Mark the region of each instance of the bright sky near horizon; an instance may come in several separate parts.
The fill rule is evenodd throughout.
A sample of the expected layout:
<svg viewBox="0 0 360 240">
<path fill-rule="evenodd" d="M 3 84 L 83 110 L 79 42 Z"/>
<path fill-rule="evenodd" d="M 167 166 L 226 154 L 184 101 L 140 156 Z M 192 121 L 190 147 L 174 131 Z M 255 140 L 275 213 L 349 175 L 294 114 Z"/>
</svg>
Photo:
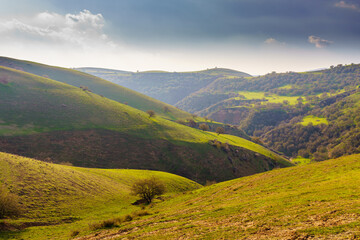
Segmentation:
<svg viewBox="0 0 360 240">
<path fill-rule="evenodd" d="M 230 68 L 256 75 L 272 72 L 301 71 L 317 69 L 339 64 L 360 63 L 360 0 L 168 0 L 76 0 L 0 0 L 0 56 L 4 56 L 34 61 L 52 65 L 67 67 L 101 67 L 132 71 L 141 70 L 191 71 L 215 67 Z"/>
</svg>

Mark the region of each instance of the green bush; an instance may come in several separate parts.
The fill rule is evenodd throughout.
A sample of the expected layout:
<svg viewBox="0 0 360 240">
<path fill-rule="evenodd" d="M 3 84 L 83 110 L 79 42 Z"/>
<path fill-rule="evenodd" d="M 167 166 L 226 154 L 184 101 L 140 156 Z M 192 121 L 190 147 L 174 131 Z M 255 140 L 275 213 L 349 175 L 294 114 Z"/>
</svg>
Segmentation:
<svg viewBox="0 0 360 240">
<path fill-rule="evenodd" d="M 10 217 L 17 216 L 21 213 L 21 208 L 19 204 L 18 196 L 12 193 L 10 193 L 6 187 L 2 185 L 0 185 L 0 218 Z"/>
<path fill-rule="evenodd" d="M 209 126 L 206 124 L 203 123 L 199 125 L 199 129 L 203 130 L 204 131 L 208 131 L 209 130 Z"/>
<path fill-rule="evenodd" d="M 132 191 L 134 195 L 138 195 L 139 196 L 149 204 L 151 203 L 153 198 L 156 196 L 162 195 L 165 191 L 165 185 L 160 180 L 153 177 L 146 179 L 140 180 L 134 183 L 132 187 Z"/>
</svg>

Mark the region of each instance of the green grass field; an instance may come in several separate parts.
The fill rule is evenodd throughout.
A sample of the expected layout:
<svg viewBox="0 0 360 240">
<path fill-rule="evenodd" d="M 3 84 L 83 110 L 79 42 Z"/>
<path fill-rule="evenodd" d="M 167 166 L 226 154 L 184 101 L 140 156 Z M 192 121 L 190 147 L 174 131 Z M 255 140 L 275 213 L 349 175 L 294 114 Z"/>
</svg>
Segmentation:
<svg viewBox="0 0 360 240">
<path fill-rule="evenodd" d="M 328 122 L 326 118 L 317 117 L 312 115 L 308 115 L 310 116 L 305 116 L 300 124 L 304 126 L 308 126 L 310 123 L 315 126 L 320 124 L 324 124 L 328 125 Z"/>
<path fill-rule="evenodd" d="M 253 92 L 243 91 L 239 91 L 238 94 L 243 95 L 247 100 L 251 100 L 260 99 L 258 100 L 264 99 L 269 103 L 282 103 L 287 100 L 290 105 L 295 105 L 298 101 L 297 99 L 300 97 L 296 96 L 281 96 L 274 94 L 269 94 L 265 96 L 265 92 Z M 238 100 L 241 98 L 235 98 Z"/>
<path fill-rule="evenodd" d="M 167 191 L 166 198 L 176 194 L 201 187 L 201 185 L 182 177 L 163 172 L 144 170 L 111 169 L 90 169 L 46 163 L 32 159 L 4 153 L 0 153 L 0 183 L 5 185 L 10 191 L 18 195 L 24 212 L 20 218 L 0 220 L 0 224 L 5 222 L 14 228 L 20 228 L 21 230 L 0 233 L 0 239 L 69 239 L 71 231 L 81 230 L 82 235 L 89 231 L 88 224 L 117 215 L 118 216 L 128 214 L 141 209 L 137 206 L 130 205 L 138 198 L 130 194 L 130 187 L 135 181 L 153 176 L 165 183 Z M 35 225 L 25 229 L 21 226 L 31 226 Z"/>
<path fill-rule="evenodd" d="M 300 156 L 298 156 L 298 157 L 291 160 L 291 162 L 297 165 L 306 165 L 312 163 L 314 163 L 314 161 L 312 161 L 312 160 L 308 158 L 304 158 Z"/>
<path fill-rule="evenodd" d="M 126 223 L 113 230 L 102 231 L 81 239 L 101 239 L 111 235 L 115 239 L 257 239 L 356 239 L 360 237 L 360 168 L 360 155 L 354 155 L 332 160 L 300 166 L 276 170 L 251 176 L 220 183 L 199 189 L 158 204 L 152 208 L 160 213 L 130 223 Z"/>
</svg>

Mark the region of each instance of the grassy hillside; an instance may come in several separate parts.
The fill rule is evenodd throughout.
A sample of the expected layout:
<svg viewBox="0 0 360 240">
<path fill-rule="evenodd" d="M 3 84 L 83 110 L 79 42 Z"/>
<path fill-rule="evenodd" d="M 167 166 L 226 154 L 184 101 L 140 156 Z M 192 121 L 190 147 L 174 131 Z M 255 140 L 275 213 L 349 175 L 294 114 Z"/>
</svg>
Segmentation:
<svg viewBox="0 0 360 240">
<path fill-rule="evenodd" d="M 19 197 L 22 208 L 22 214 L 19 218 L 0 220 L 0 239 L 68 239 L 73 230 L 84 228 L 88 228 L 88 224 L 104 218 L 111 217 L 115 214 L 130 214 L 140 208 L 130 204 L 138 198 L 130 194 L 130 188 L 135 181 L 153 176 L 161 180 L 166 186 L 168 196 L 178 193 L 199 188 L 199 184 L 185 178 L 168 173 L 144 170 L 112 169 L 113 170 L 80 168 L 46 163 L 32 159 L 4 153 L 0 153 L 0 184 L 4 186 Z M 5 230 L 15 230 L 19 231 L 3 232 Z"/>
<path fill-rule="evenodd" d="M 169 119 L 173 120 L 190 117 L 192 116 L 188 113 L 180 110 L 174 107 L 134 91 L 102 79 L 89 74 L 69 69 L 50 66 L 33 62 L 14 59 L 4 57 L 0 57 L 0 66 L 7 67 L 31 73 L 40 76 L 53 79 L 76 87 L 85 86 L 93 92 L 105 96 L 105 97 L 119 102 L 128 104 L 128 105 L 143 111 L 154 110 L 157 114 Z M 7 81 L 6 76 L 2 76 L 3 81 Z M 164 110 L 166 106 L 167 110 Z"/>
<path fill-rule="evenodd" d="M 80 239 L 101 239 L 111 236 L 116 239 L 126 238 L 131 239 L 357 239 L 360 235 L 360 189 L 359 185 L 360 177 L 360 155 L 353 155 L 337 159 L 306 165 L 272 171 L 221 183 L 202 188 L 174 198 L 154 206 L 152 210 L 160 213 L 129 223 L 122 224 L 119 228 L 111 230 L 101 231 Z"/>
<path fill-rule="evenodd" d="M 292 165 L 281 157 L 261 146 L 241 138 L 223 134 L 218 136 L 214 133 L 197 130 L 156 116 L 150 118 L 148 114 L 141 111 L 91 92 L 46 78 L 5 67 L 0 67 L 0 76 L 6 76 L 7 80 L 0 83 L 0 149 L 7 152 L 54 162 L 69 162 L 78 166 L 113 168 L 135 168 L 160 170 L 179 174 L 198 181 L 215 180 L 220 181 L 264 171 L 280 166 L 287 166 Z"/>
<path fill-rule="evenodd" d="M 92 68 L 78 68 L 78 70 L 94 75 L 129 88 L 167 103 L 174 105 L 192 93 L 198 91 L 198 90 L 207 86 L 217 79 L 224 77 L 248 77 L 248 74 L 229 69 L 217 68 L 194 72 L 171 72 L 157 71 L 135 72 L 128 72 L 110 69 Z"/>
</svg>

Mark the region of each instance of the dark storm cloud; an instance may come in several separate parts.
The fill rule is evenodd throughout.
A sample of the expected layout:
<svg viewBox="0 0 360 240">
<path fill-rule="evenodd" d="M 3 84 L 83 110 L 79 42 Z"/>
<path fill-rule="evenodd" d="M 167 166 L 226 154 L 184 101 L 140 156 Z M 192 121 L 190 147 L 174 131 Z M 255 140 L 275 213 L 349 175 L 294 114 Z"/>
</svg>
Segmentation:
<svg viewBox="0 0 360 240">
<path fill-rule="evenodd" d="M 314 35 L 333 40 L 340 38 L 358 40 L 360 39 L 359 23 L 360 19 L 360 14 L 353 10 L 357 6 L 350 1 L 312 0 L 181 0 L 123 0 L 119 1 L 115 0 L 100 1 L 90 0 L 83 0 L 77 1 L 63 0 L 58 2 L 59 6 L 69 8 L 65 11 L 88 9 L 94 12 L 101 12 L 111 24 L 117 35 L 125 40 L 138 42 L 147 41 L 167 41 L 171 40 L 175 42 L 203 40 L 213 40 L 238 36 L 256 38 L 262 41 L 270 37 L 287 41 L 307 41 L 308 36 Z"/>
</svg>

